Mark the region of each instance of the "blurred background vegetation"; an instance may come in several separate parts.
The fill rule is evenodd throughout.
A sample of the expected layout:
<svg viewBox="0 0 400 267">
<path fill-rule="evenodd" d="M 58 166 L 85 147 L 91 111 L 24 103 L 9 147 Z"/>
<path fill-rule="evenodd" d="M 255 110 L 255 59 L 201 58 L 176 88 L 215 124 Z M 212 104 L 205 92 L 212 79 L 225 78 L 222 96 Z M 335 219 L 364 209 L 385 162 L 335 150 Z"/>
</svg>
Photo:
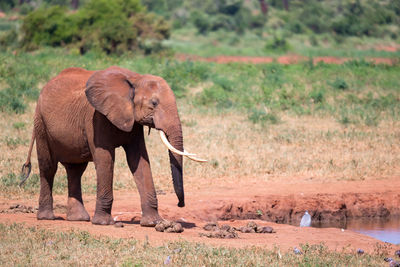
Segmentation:
<svg viewBox="0 0 400 267">
<path fill-rule="evenodd" d="M 212 0 L 197 1 L 180 0 L 1 0 L 0 8 L 0 111 L 23 113 L 26 108 L 26 100 L 37 98 L 39 90 L 48 79 L 64 68 L 76 66 L 92 69 L 105 68 L 111 64 L 120 65 L 145 73 L 150 73 L 164 77 L 179 98 L 186 97 L 193 106 L 220 111 L 245 110 L 249 121 L 260 124 L 276 124 L 280 122 L 280 114 L 288 112 L 295 115 L 330 115 L 343 124 L 358 123 L 369 125 L 378 125 L 381 119 L 389 117 L 395 120 L 399 119 L 399 83 L 397 78 L 399 66 L 378 66 L 363 59 L 373 56 L 399 58 L 400 1 L 332 0 Z M 177 53 L 205 56 L 223 55 L 272 56 L 287 54 L 306 56 L 310 60 L 294 66 L 283 66 L 276 63 L 262 66 L 248 65 L 218 65 L 207 63 L 177 60 L 172 56 Z M 357 59 L 341 66 L 315 65 L 311 59 L 318 56 L 336 56 Z M 394 51 L 380 51 L 379 45 L 387 45 L 395 47 Z"/>
<path fill-rule="evenodd" d="M 325 46 L 330 43 L 344 43 L 348 37 L 387 39 L 397 41 L 399 37 L 400 13 L 400 1 L 380 0 L 371 1 L 363 0 L 208 0 L 201 1 L 181 0 L 49 0 L 1 0 L 0 5 L 1 12 L 14 15 L 0 21 L 0 46 L 4 49 L 16 49 L 33 50 L 43 46 L 60 46 L 74 49 L 82 54 L 92 50 L 121 54 L 127 51 L 134 51 L 147 54 L 157 52 L 167 47 L 177 51 L 199 54 L 194 48 L 195 44 L 182 47 L 183 37 L 206 36 L 217 32 L 219 37 L 213 43 L 214 47 L 223 42 L 222 52 L 228 46 L 236 46 L 245 40 L 262 48 L 258 53 L 300 51 L 293 48 L 304 42 L 312 46 Z M 191 38 L 196 43 L 201 43 L 201 39 Z M 170 41 L 164 41 L 170 38 L 174 34 Z"/>
</svg>

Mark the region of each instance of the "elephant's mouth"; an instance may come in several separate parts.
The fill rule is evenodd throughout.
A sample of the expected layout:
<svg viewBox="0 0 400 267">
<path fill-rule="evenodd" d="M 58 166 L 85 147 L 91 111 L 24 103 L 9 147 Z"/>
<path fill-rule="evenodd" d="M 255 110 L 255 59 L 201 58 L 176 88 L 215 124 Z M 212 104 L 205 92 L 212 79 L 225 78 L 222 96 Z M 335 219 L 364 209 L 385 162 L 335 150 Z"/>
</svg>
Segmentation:
<svg viewBox="0 0 400 267">
<path fill-rule="evenodd" d="M 142 119 L 138 121 L 141 124 L 145 126 L 147 126 L 151 128 L 156 128 L 154 121 L 152 116 L 147 116 Z"/>
</svg>

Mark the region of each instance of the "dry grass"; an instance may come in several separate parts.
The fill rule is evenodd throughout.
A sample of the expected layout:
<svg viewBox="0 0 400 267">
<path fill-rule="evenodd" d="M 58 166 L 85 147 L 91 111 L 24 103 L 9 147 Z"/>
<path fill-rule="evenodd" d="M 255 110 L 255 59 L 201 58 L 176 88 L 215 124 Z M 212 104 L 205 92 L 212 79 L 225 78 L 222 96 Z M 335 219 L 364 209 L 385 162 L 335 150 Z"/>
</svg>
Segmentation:
<svg viewBox="0 0 400 267">
<path fill-rule="evenodd" d="M 330 117 L 322 118 L 301 116 L 300 118 L 284 116 L 281 123 L 265 127 L 254 125 L 243 116 L 232 113 L 219 115 L 194 109 L 184 101 L 179 101 L 179 106 L 183 127 L 186 149 L 208 159 L 209 163 L 201 164 L 185 160 L 185 186 L 191 188 L 213 185 L 219 185 L 225 182 L 238 182 L 280 179 L 285 176 L 287 179 L 320 180 L 318 181 L 381 179 L 400 175 L 400 127 L 399 123 L 382 121 L 379 127 L 370 127 L 359 125 L 345 127 Z M 26 113 L 22 115 L 7 115 L 0 118 L 0 126 L 3 130 L 0 134 L 0 148 L 3 152 L 0 156 L 0 177 L 5 177 L 11 173 L 18 174 L 26 158 L 32 126 L 32 120 L 35 104 L 31 103 Z M 173 191 L 172 187 L 167 152 L 156 134 L 153 130 L 146 140 L 156 187 L 165 191 Z M 114 189 L 132 189 L 136 186 L 126 164 L 123 150 L 119 147 L 116 154 Z M 95 193 L 95 172 L 93 164 L 89 164 L 83 178 L 84 193 Z M 56 177 L 56 183 L 61 183 L 60 187 L 65 188 L 66 181 L 64 169 L 60 164 Z M 0 190 L 2 194 L 16 193 L 15 197 L 21 196 L 22 191 L 15 187 L 7 190 Z M 33 166 L 32 170 L 33 176 L 39 172 L 37 164 L 36 151 L 32 158 Z M 30 193 L 38 193 L 37 187 Z"/>
<path fill-rule="evenodd" d="M 103 237 L 98 238 L 84 231 L 73 231 L 55 232 L 33 227 L 26 227 L 20 224 L 5 225 L 0 223 L 0 266 L 160 266 L 167 264 L 173 266 L 376 266 L 384 264 L 383 258 L 388 256 L 387 251 L 381 248 L 376 248 L 373 254 L 358 255 L 343 251 L 329 251 L 324 245 L 301 245 L 302 255 L 295 255 L 292 250 L 282 251 L 277 247 L 273 250 L 255 247 L 240 249 L 218 247 L 218 248 L 202 244 L 181 241 L 177 242 L 169 242 L 157 248 L 147 241 L 142 242 L 126 239 L 116 239 Z"/>
</svg>

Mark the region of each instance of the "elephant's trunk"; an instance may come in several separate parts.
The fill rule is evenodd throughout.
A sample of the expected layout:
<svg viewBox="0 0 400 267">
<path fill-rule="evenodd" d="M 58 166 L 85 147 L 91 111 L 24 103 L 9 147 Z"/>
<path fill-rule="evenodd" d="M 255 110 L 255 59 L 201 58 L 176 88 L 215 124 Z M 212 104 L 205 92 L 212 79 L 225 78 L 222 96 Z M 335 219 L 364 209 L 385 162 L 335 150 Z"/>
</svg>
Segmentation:
<svg viewBox="0 0 400 267">
<path fill-rule="evenodd" d="M 182 156 L 175 153 L 169 151 L 170 164 L 174 188 L 176 194 L 179 201 L 178 206 L 183 208 L 185 205 L 184 197 L 183 174 L 183 161 Z M 181 124 L 179 124 L 169 128 L 165 131 L 168 139 L 172 146 L 181 151 L 183 151 L 183 138 Z"/>
</svg>

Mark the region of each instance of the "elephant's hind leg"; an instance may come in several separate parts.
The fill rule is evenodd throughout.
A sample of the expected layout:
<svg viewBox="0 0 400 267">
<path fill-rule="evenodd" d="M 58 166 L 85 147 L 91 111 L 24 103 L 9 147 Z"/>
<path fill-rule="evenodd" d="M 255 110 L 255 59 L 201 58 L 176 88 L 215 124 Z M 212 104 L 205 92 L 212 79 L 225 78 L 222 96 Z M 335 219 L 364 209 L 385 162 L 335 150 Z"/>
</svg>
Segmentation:
<svg viewBox="0 0 400 267">
<path fill-rule="evenodd" d="M 62 163 L 65 167 L 67 173 L 68 181 L 68 192 L 67 215 L 67 220 L 72 221 L 90 221 L 90 217 L 84 206 L 82 198 L 81 183 L 81 177 L 87 166 L 87 161 L 86 163 L 76 164 L 72 164 Z"/>
<path fill-rule="evenodd" d="M 57 162 L 53 158 L 50 151 L 47 140 L 43 135 L 37 135 L 36 139 L 36 143 L 38 159 L 40 174 L 40 187 L 39 208 L 37 214 L 37 220 L 54 220 L 55 218 L 53 210 L 53 202 L 52 191 L 54 179 L 55 174 L 57 170 Z"/>
</svg>

